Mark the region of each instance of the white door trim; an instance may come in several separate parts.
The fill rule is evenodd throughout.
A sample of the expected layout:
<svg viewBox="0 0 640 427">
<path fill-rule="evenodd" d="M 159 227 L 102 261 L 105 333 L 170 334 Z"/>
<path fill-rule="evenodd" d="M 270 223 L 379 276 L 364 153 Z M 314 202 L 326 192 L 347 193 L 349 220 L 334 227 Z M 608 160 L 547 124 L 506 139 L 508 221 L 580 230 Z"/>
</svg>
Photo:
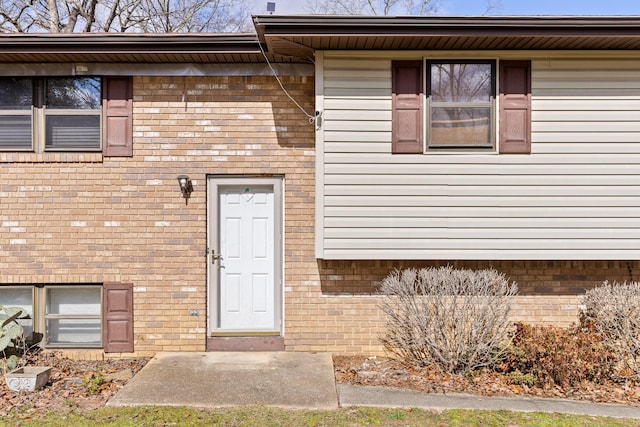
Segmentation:
<svg viewBox="0 0 640 427">
<path fill-rule="evenodd" d="M 207 336 L 236 336 L 283 335 L 283 300 L 284 287 L 283 282 L 283 229 L 283 190 L 284 178 L 278 177 L 207 175 L 208 210 L 207 215 L 207 255 L 206 259 L 207 271 Z M 230 186 L 269 186 L 273 188 L 274 204 L 274 315 L 273 328 L 256 330 L 230 330 L 220 328 L 220 305 L 219 301 L 220 281 L 220 262 L 214 259 L 211 255 L 220 255 L 219 194 L 221 188 Z"/>
</svg>

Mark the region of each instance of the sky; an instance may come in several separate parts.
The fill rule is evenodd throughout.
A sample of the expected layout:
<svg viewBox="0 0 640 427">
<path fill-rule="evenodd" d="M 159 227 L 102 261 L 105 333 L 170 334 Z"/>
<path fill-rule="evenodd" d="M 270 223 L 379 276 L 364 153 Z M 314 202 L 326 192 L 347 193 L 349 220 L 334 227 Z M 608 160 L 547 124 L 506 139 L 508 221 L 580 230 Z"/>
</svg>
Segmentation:
<svg viewBox="0 0 640 427">
<path fill-rule="evenodd" d="M 501 0 L 502 7 L 492 12 L 491 15 L 508 15 L 512 16 L 523 15 L 640 15 L 640 0 Z M 443 9 L 441 15 L 468 16 L 480 16 L 486 11 L 486 0 L 440 0 Z M 268 0 L 276 3 L 276 14 L 304 14 L 304 0 Z M 265 14 L 267 0 L 256 0 L 253 14 Z"/>
</svg>

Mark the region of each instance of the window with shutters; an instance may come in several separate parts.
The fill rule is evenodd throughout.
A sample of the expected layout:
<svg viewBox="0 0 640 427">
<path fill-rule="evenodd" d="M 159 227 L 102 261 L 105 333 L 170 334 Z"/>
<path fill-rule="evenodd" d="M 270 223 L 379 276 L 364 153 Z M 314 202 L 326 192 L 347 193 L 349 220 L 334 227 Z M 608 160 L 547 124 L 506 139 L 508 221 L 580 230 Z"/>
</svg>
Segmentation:
<svg viewBox="0 0 640 427">
<path fill-rule="evenodd" d="M 118 352 L 133 351 L 133 324 L 132 285 L 121 283 L 106 283 L 102 284 L 46 284 L 24 285 L 0 285 L 0 305 L 23 308 L 27 314 L 18 322 L 23 326 L 25 336 L 29 342 L 39 343 L 45 348 L 104 348 L 105 352 L 112 351 Z"/>
<path fill-rule="evenodd" d="M 102 341 L 102 286 L 44 286 L 44 300 L 40 308 L 40 313 L 44 320 L 44 345 L 48 347 L 102 347 Z"/>
<path fill-rule="evenodd" d="M 0 81 L 0 149 L 14 151 L 101 151 L 101 77 L 64 77 L 46 78 L 2 77 Z"/>
<path fill-rule="evenodd" d="M 495 101 L 496 95 L 495 62 L 428 61 L 426 65 L 427 73 L 427 118 L 427 150 L 450 149 L 493 149 L 495 145 Z"/>
<path fill-rule="evenodd" d="M 100 131 L 101 127 L 101 79 L 97 77 L 81 77 L 79 78 L 50 78 L 43 81 L 44 87 L 44 100 L 43 104 L 44 122 L 44 146 L 46 151 L 60 150 L 71 151 L 75 150 L 90 151 L 99 151 L 101 147 Z"/>
<path fill-rule="evenodd" d="M 481 151 L 509 154 L 529 154 L 531 150 L 531 62 L 524 60 L 499 60 L 499 82 L 497 82 L 496 60 L 404 60 L 392 62 L 392 154 L 422 154 L 426 152 L 448 152 Z"/>
<path fill-rule="evenodd" d="M 131 76 L 105 76 L 101 77 L 61 77 L 39 78 L 17 77 L 0 77 L 0 152 L 33 152 L 34 157 L 53 156 L 60 152 L 73 153 L 101 153 L 106 157 L 133 157 L 133 80 Z"/>
</svg>

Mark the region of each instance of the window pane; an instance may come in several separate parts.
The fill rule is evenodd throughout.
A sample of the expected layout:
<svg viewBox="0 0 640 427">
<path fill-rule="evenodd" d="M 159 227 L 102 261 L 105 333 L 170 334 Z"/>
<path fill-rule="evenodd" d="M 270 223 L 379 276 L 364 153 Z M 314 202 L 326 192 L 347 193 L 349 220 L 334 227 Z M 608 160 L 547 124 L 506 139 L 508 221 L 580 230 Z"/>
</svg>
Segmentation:
<svg viewBox="0 0 640 427">
<path fill-rule="evenodd" d="M 4 115 L 0 114 L 0 149 L 28 149 L 32 148 L 32 120 L 31 115 Z"/>
<path fill-rule="evenodd" d="M 74 149 L 78 148 L 87 149 L 100 149 L 100 117 L 96 115 L 46 115 L 46 141 L 45 146 L 49 149 Z"/>
<path fill-rule="evenodd" d="M 57 288 L 53 287 L 47 288 L 47 305 L 46 314 L 67 315 L 101 315 L 101 288 L 97 286 L 88 288 L 90 287 L 79 288 L 73 287 Z"/>
<path fill-rule="evenodd" d="M 33 293 L 31 287 L 22 287 L 18 288 L 12 287 L 10 288 L 0 288 L 0 305 L 11 307 L 19 307 L 25 309 L 30 316 L 33 312 L 32 301 Z"/>
<path fill-rule="evenodd" d="M 478 145 L 491 146 L 491 107 L 453 107 L 451 108 L 432 108 L 431 125 L 431 136 L 430 145 Z"/>
<path fill-rule="evenodd" d="M 101 104 L 101 85 L 100 78 L 96 77 L 85 77 L 81 78 L 57 78 L 47 79 L 46 83 L 45 104 L 46 108 L 59 109 L 99 109 Z"/>
<path fill-rule="evenodd" d="M 432 101 L 439 102 L 487 102 L 491 100 L 492 95 L 492 79 L 491 74 L 492 68 L 491 64 L 478 64 L 470 63 L 466 64 L 444 63 L 432 63 L 430 69 L 431 97 Z"/>
<path fill-rule="evenodd" d="M 30 110 L 32 105 L 33 92 L 32 87 L 32 80 L 24 78 L 0 78 L 0 110 Z"/>
<path fill-rule="evenodd" d="M 52 345 L 68 345 L 101 346 L 101 323 L 100 319 L 47 319 L 46 324 L 46 328 L 47 344 Z"/>
<path fill-rule="evenodd" d="M 0 305 L 8 307 L 19 307 L 25 310 L 28 314 L 28 318 L 20 319 L 18 322 L 23 328 L 24 335 L 27 337 L 31 336 L 33 332 L 33 291 L 31 287 L 19 287 L 21 288 L 12 287 L 10 288 L 0 288 Z"/>
</svg>

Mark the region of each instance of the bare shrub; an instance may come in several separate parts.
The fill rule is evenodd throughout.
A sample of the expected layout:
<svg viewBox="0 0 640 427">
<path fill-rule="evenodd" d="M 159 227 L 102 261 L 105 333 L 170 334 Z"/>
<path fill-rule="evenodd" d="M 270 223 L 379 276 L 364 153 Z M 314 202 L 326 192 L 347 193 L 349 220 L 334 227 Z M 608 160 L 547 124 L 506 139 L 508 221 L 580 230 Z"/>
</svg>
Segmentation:
<svg viewBox="0 0 640 427">
<path fill-rule="evenodd" d="M 380 304 L 386 316 L 386 331 L 381 340 L 386 348 L 405 362 L 419 366 L 432 365 L 445 372 L 462 373 L 493 363 L 500 355 L 507 344 L 509 325 L 508 319 L 512 297 L 517 294 L 517 284 L 509 281 L 505 275 L 493 269 L 478 270 L 456 269 L 448 267 L 395 270 L 384 279 L 380 287 L 380 292 L 387 295 Z"/>
<path fill-rule="evenodd" d="M 581 322 L 584 326 L 593 328 L 602 335 L 606 343 L 613 347 L 622 362 L 632 369 L 638 379 L 640 379 L 640 283 L 635 282 L 619 284 L 615 281 L 612 285 L 606 281 L 601 285 L 588 291 L 581 298 L 583 306 L 581 313 Z"/>
</svg>

